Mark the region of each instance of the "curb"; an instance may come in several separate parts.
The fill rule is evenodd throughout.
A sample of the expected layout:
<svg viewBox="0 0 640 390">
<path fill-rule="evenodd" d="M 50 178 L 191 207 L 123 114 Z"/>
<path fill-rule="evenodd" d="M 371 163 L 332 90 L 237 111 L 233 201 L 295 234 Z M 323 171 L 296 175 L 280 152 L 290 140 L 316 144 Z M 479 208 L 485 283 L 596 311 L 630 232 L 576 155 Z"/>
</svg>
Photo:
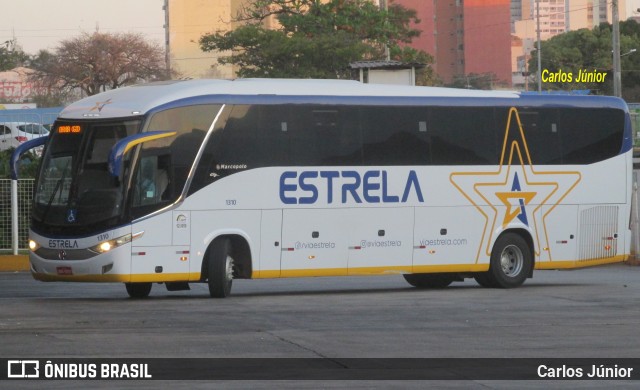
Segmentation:
<svg viewBox="0 0 640 390">
<path fill-rule="evenodd" d="M 640 264 L 640 258 L 636 257 L 632 255 L 625 262 L 626 265 L 635 266 L 639 266 Z"/>
<path fill-rule="evenodd" d="M 0 256 L 0 272 L 12 272 L 29 271 L 30 269 L 28 255 L 7 255 L 5 256 Z"/>
</svg>

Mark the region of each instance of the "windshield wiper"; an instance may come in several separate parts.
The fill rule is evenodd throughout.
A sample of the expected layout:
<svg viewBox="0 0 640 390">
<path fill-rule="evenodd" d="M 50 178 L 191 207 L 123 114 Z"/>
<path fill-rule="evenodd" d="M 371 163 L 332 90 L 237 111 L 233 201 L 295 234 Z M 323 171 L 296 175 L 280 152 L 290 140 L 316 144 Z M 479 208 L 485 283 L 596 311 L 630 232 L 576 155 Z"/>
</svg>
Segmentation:
<svg viewBox="0 0 640 390">
<path fill-rule="evenodd" d="M 71 160 L 69 160 L 65 166 L 62 173 L 61 178 L 57 182 L 53 192 L 49 199 L 42 216 L 41 222 L 45 222 L 47 216 L 55 197 L 58 193 L 58 191 L 62 188 L 62 184 L 66 178 L 69 166 Z M 62 193 L 60 190 L 60 196 Z"/>
</svg>

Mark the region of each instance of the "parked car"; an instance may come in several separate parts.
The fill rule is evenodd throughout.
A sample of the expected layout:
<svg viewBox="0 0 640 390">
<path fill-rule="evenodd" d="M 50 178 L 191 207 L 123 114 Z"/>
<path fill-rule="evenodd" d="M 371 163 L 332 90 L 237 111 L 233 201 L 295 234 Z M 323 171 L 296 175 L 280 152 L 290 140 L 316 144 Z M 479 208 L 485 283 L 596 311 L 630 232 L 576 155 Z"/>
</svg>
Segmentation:
<svg viewBox="0 0 640 390">
<path fill-rule="evenodd" d="M 49 135 L 49 131 L 40 124 L 27 122 L 0 122 L 0 151 L 5 150 L 19 146 L 23 142 L 36 138 Z"/>
</svg>

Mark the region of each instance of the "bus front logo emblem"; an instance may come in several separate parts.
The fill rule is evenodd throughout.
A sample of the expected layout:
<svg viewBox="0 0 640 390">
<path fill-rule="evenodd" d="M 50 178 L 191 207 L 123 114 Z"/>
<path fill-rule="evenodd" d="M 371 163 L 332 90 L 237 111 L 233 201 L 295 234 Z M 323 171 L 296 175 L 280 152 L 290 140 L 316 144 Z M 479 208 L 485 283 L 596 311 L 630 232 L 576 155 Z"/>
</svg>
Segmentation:
<svg viewBox="0 0 640 390">
<path fill-rule="evenodd" d="M 67 256 L 67 255 L 66 251 L 62 250 L 61 249 L 58 253 L 58 259 L 61 260 L 66 260 Z"/>
<path fill-rule="evenodd" d="M 92 112 L 98 110 L 96 111 L 101 112 L 104 107 L 105 106 L 112 103 L 110 98 L 106 100 L 101 102 L 100 101 L 96 102 L 94 107 L 93 107 L 88 111 Z"/>
</svg>

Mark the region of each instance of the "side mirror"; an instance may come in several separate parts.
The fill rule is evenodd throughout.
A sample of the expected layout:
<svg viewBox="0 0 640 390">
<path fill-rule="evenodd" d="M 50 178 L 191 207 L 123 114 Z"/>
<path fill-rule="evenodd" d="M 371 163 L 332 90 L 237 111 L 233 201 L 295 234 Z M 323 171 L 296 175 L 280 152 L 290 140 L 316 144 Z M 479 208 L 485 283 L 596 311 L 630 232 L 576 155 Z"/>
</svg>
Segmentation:
<svg viewBox="0 0 640 390">
<path fill-rule="evenodd" d="M 11 156 L 10 163 L 10 168 L 11 176 L 12 180 L 18 180 L 17 163 L 21 156 L 28 151 L 37 147 L 44 145 L 48 139 L 48 136 L 42 136 L 25 142 L 19 145 L 14 151 Z"/>
<path fill-rule="evenodd" d="M 139 133 L 125 138 L 119 141 L 112 147 L 108 160 L 108 169 L 110 174 L 115 177 L 119 177 L 122 169 L 122 162 L 126 153 L 135 146 L 142 143 L 163 138 L 174 136 L 178 133 L 175 131 L 153 131 L 151 132 Z"/>
</svg>

